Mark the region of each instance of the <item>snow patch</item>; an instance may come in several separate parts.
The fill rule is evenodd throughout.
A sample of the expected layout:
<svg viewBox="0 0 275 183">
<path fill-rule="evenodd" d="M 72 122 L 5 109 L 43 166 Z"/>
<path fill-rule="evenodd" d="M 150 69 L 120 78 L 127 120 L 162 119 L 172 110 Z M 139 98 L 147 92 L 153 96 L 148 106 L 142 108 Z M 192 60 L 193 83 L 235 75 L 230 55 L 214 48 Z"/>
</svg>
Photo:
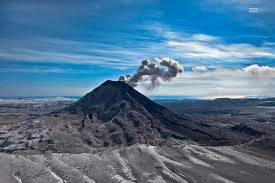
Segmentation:
<svg viewBox="0 0 275 183">
<path fill-rule="evenodd" d="M 155 149 L 157 148 L 153 146 L 140 145 L 139 147 L 141 150 L 142 151 L 149 154 L 155 159 L 157 163 L 159 163 L 162 168 L 162 173 L 168 176 L 172 179 L 179 182 L 187 183 L 187 181 L 186 181 L 179 176 L 175 173 L 171 171 L 171 170 L 167 168 L 163 161 L 165 158 L 163 156 L 159 155 Z"/>
<path fill-rule="evenodd" d="M 205 162 L 190 155 L 188 155 L 188 159 L 192 162 L 199 165 L 205 166 L 211 168 L 213 168 L 211 165 Z"/>
<path fill-rule="evenodd" d="M 49 170 L 49 171 L 53 177 L 57 180 L 57 183 L 66 183 L 68 182 L 64 180 L 57 175 L 50 169 Z"/>
<path fill-rule="evenodd" d="M 214 174 L 213 174 L 208 175 L 212 177 L 216 180 L 224 183 L 235 183 L 233 182 L 218 175 Z"/>
<path fill-rule="evenodd" d="M 253 165 L 259 166 L 272 169 L 275 169 L 275 163 L 271 161 L 267 160 L 252 156 L 248 154 L 243 153 L 235 150 L 229 147 L 216 147 L 213 149 L 220 151 L 222 153 L 229 154 L 227 155 L 233 156 L 237 159 L 245 163 L 247 163 Z"/>
<path fill-rule="evenodd" d="M 121 175 L 116 174 L 116 175 L 111 178 L 114 179 L 120 182 L 121 183 L 132 183 L 132 182 L 127 180 L 120 176 Z"/>
<path fill-rule="evenodd" d="M 152 179 L 147 181 L 150 183 L 166 183 L 161 176 L 157 176 Z"/>
<path fill-rule="evenodd" d="M 232 160 L 224 156 L 218 154 L 214 152 L 200 146 L 194 145 L 189 145 L 184 147 L 187 151 L 188 150 L 193 153 L 200 155 L 202 157 L 204 157 L 211 160 L 223 162 L 234 164 L 236 163 Z"/>
<path fill-rule="evenodd" d="M 136 180 L 133 176 L 131 172 L 131 170 L 128 166 L 126 160 L 123 159 L 120 155 L 118 151 L 113 151 L 114 154 L 117 159 L 122 167 L 123 172 L 127 177 L 128 178 L 133 181 L 137 181 Z"/>
<path fill-rule="evenodd" d="M 20 175 L 14 175 L 14 178 L 19 182 L 17 183 L 22 183 L 22 181 L 20 177 L 18 176 Z"/>
</svg>

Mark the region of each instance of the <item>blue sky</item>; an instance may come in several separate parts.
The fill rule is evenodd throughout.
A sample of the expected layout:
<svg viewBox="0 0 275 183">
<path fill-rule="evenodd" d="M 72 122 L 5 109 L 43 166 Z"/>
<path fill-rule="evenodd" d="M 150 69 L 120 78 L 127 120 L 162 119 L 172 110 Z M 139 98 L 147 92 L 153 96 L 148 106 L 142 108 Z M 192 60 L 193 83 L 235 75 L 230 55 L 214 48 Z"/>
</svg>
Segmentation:
<svg viewBox="0 0 275 183">
<path fill-rule="evenodd" d="M 264 96 L 275 96 L 275 20 L 275 0 L 224 0 L 220 2 L 213 0 L 177 0 L 173 1 L 159 0 L 136 1 L 132 0 L 92 0 L 66 1 L 62 0 L 50 1 L 43 0 L 37 1 L 10 0 L 0 2 L 0 96 L 83 95 L 107 79 L 117 80 L 120 75 L 133 74 L 143 59 L 170 57 L 184 65 L 184 74 L 170 82 L 162 82 L 162 85 L 155 90 L 151 91 L 146 90 L 146 82 L 139 85 L 137 89 L 147 95 L 160 95 L 191 96 L 200 98 Z M 207 69 L 197 72 L 196 66 L 201 66 Z"/>
</svg>

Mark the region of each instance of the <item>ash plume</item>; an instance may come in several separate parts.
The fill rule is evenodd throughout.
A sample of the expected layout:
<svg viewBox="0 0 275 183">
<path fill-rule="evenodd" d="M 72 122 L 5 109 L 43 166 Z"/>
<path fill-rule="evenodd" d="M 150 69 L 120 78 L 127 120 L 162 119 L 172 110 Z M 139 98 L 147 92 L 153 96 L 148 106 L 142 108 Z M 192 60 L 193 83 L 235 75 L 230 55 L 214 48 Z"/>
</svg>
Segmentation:
<svg viewBox="0 0 275 183">
<path fill-rule="evenodd" d="M 119 81 L 123 81 L 130 85 L 130 86 L 135 87 L 137 86 L 139 82 L 146 81 L 148 80 L 151 81 L 151 86 L 147 89 L 153 89 L 157 86 L 159 85 L 160 80 L 166 81 L 170 81 L 173 78 L 177 77 L 178 74 L 183 73 L 184 70 L 182 65 L 178 62 L 174 60 L 169 58 L 165 58 L 161 59 L 156 58 L 151 62 L 147 59 L 143 60 L 136 73 L 132 76 L 128 74 L 123 76 L 120 76 Z"/>
</svg>

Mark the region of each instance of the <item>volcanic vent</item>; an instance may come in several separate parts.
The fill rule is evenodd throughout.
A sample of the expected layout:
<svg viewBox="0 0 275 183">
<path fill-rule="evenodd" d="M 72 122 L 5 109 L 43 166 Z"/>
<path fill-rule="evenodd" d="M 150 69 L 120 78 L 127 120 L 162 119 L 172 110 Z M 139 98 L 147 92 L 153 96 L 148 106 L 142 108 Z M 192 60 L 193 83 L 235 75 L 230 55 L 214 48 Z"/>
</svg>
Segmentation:
<svg viewBox="0 0 275 183">
<path fill-rule="evenodd" d="M 204 126 L 188 117 L 187 115 L 176 113 L 152 101 L 122 81 L 112 81 L 108 80 L 82 98 L 71 106 L 65 110 L 75 114 L 81 115 L 80 129 L 83 141 L 88 144 L 94 146 L 103 146 L 130 145 L 136 143 L 144 143 L 154 145 L 159 145 L 165 143 L 167 139 L 171 138 L 184 139 L 191 139 L 204 144 L 208 143 L 215 144 L 223 144 L 228 141 L 223 136 L 221 131 L 209 126 Z"/>
</svg>

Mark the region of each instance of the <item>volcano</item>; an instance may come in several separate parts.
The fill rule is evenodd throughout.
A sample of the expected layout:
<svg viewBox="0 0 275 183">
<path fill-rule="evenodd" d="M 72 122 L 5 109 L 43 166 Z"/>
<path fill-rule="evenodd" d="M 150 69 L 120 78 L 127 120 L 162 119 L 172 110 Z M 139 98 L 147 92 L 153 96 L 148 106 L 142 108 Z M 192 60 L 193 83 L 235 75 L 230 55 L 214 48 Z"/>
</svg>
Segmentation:
<svg viewBox="0 0 275 183">
<path fill-rule="evenodd" d="M 76 102 L 48 101 L 26 103 L 22 102 L 16 102 L 9 106 L 7 103 L 0 104 L 1 111 L 0 119 L 5 123 L 0 126 L 0 179 L 6 182 L 66 182 L 70 183 L 113 182 L 195 182 L 211 183 L 219 181 L 227 182 L 271 182 L 275 179 L 274 172 L 275 167 L 274 158 L 274 123 L 253 122 L 252 117 L 256 119 L 267 111 L 267 108 L 256 108 L 258 112 L 254 115 L 247 115 L 248 110 L 252 113 L 256 111 L 254 107 L 258 106 L 259 102 L 248 103 L 243 106 L 237 105 L 227 101 L 224 102 L 241 111 L 240 115 L 232 116 L 231 120 L 223 116 L 222 101 L 196 101 L 192 109 L 192 103 L 185 101 L 180 105 L 182 111 L 174 112 L 177 108 L 167 108 L 152 101 L 122 81 L 106 81 Z M 274 111 L 270 110 L 265 119 Z M 14 123 L 15 117 L 20 118 Z M 196 111 L 191 114 L 190 109 Z M 185 111 L 192 116 L 184 114 Z M 195 114 L 200 109 L 201 113 Z M 211 110 L 216 111 L 211 115 Z M 181 102 L 175 102 L 176 106 Z M 4 109 L 7 113 L 1 113 Z M 207 107 L 207 111 L 202 109 Z M 8 118 L 12 118 L 7 123 Z M 33 115 L 34 110 L 37 114 Z"/>
<path fill-rule="evenodd" d="M 193 140 L 199 143 L 204 144 L 219 145 L 230 144 L 230 141 L 225 137 L 223 132 L 221 129 L 207 125 L 203 125 L 200 121 L 195 120 L 186 114 L 174 112 L 154 102 L 137 91 L 123 81 L 112 81 L 108 80 L 80 99 L 65 110 L 73 114 L 77 114 L 81 116 L 80 127 L 83 141 L 88 144 L 94 146 L 104 146 L 127 145 L 131 145 L 136 143 L 156 145 L 165 144 L 169 138 L 180 139 Z"/>
</svg>

